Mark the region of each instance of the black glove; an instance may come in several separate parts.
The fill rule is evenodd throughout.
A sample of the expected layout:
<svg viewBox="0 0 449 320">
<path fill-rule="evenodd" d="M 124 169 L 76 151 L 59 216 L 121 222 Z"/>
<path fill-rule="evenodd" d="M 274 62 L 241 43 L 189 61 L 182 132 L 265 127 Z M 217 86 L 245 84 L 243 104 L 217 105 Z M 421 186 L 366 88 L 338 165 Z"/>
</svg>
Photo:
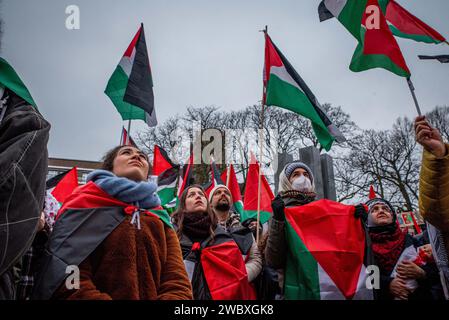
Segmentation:
<svg viewBox="0 0 449 320">
<path fill-rule="evenodd" d="M 368 212 L 367 207 L 368 206 L 361 204 L 355 206 L 355 212 L 354 214 L 356 218 L 361 218 L 363 222 L 367 221 L 368 216 Z"/>
<path fill-rule="evenodd" d="M 280 195 L 277 195 L 272 201 L 271 206 L 273 210 L 273 218 L 279 221 L 285 221 L 285 216 L 284 211 L 285 205 Z"/>
</svg>

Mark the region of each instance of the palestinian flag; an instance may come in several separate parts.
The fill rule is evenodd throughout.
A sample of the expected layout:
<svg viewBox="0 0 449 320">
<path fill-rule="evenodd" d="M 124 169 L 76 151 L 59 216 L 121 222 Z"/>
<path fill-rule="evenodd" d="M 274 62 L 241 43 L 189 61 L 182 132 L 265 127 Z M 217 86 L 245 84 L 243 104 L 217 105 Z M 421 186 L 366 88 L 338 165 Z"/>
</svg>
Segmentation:
<svg viewBox="0 0 449 320">
<path fill-rule="evenodd" d="M 245 262 L 243 256 L 248 254 L 252 244 L 253 240 L 251 233 L 247 233 L 246 237 L 236 237 L 221 228 L 217 228 L 213 237 L 210 237 L 201 242 L 192 242 L 186 235 L 180 239 L 180 243 L 183 254 L 185 267 L 190 281 L 191 281 L 194 299 L 199 300 L 257 300 L 256 291 L 253 284 L 249 283 Z"/>
<path fill-rule="evenodd" d="M 0 86 L 7 88 L 13 92 L 18 96 L 27 102 L 31 105 L 37 108 L 35 103 L 30 93 L 14 69 L 6 60 L 0 57 Z"/>
<path fill-rule="evenodd" d="M 390 29 L 395 36 L 414 40 L 419 42 L 432 43 L 438 44 L 447 40 L 435 30 L 413 15 L 395 1 L 393 0 L 380 0 L 379 3 L 384 14 Z M 334 16 L 326 7 L 325 0 L 320 3 L 318 11 L 319 11 L 320 22 L 333 18 Z"/>
<path fill-rule="evenodd" d="M 176 189 L 177 183 L 179 179 L 179 167 L 173 167 L 166 170 L 158 176 L 157 184 L 158 182 L 158 187 L 157 191 L 158 195 L 161 200 L 161 205 L 164 207 L 170 204 L 176 197 Z"/>
<path fill-rule="evenodd" d="M 46 252 L 42 257 L 42 263 L 34 284 L 32 300 L 49 300 L 67 277 L 66 268 L 71 265 L 78 266 L 115 230 L 118 225 L 124 221 L 127 215 L 132 215 L 137 208 L 112 197 L 91 181 L 85 185 L 75 190 L 65 201 L 56 218 L 59 222 L 55 224 Z M 168 213 L 160 207 L 147 210 L 141 210 L 141 216 L 145 216 L 162 221 L 168 228 L 173 228 Z"/>
<path fill-rule="evenodd" d="M 410 77 L 410 72 L 407 66 L 401 51 L 388 25 L 384 14 L 387 3 L 383 0 L 324 0 L 319 8 L 319 12 L 329 12 L 340 21 L 347 30 L 356 38 L 359 43 L 353 56 L 349 69 L 355 72 L 359 72 L 375 68 L 383 68 L 396 74 L 403 77 Z M 330 16 L 322 14 L 322 20 Z"/>
<path fill-rule="evenodd" d="M 214 160 L 213 162 L 212 160 L 210 167 L 210 172 L 211 178 L 210 182 L 205 185 L 204 188 L 206 193 L 206 197 L 209 197 L 209 195 L 213 188 L 217 185 L 222 185 L 226 184 L 222 181 L 220 172 L 217 167 Z"/>
<path fill-rule="evenodd" d="M 230 189 L 232 198 L 233 200 L 233 206 L 236 212 L 241 216 L 243 215 L 243 204 L 239 185 L 236 176 L 233 165 L 231 163 L 229 167 L 229 168 L 223 172 L 221 176 L 221 180 L 226 183 L 226 186 Z M 229 180 L 228 177 L 228 173 L 229 175 Z"/>
<path fill-rule="evenodd" d="M 137 146 L 133 139 L 132 138 L 129 134 L 127 130 L 123 127 L 122 126 L 122 131 L 121 136 L 120 145 L 129 145 L 137 148 Z"/>
<path fill-rule="evenodd" d="M 153 167 L 152 169 L 153 175 L 159 176 L 161 174 L 165 171 L 171 168 L 178 167 L 178 165 L 175 165 L 171 159 L 169 157 L 167 152 L 161 147 L 157 145 L 154 146 L 153 163 Z"/>
<path fill-rule="evenodd" d="M 53 181 L 47 182 L 47 189 L 51 188 L 54 183 L 55 186 L 51 193 L 56 200 L 61 204 L 64 203 L 68 196 L 70 196 L 73 192 L 78 186 L 78 178 L 77 167 L 75 167 L 70 170 L 55 177 Z"/>
<path fill-rule="evenodd" d="M 303 80 L 288 61 L 274 44 L 268 34 L 265 32 L 265 52 L 264 85 L 265 90 L 264 99 L 264 103 L 268 106 L 276 106 L 290 110 L 303 116 L 311 120 L 313 129 L 322 147 L 328 151 L 331 147 L 334 140 L 338 142 L 343 142 L 346 140 L 338 129 L 324 112 L 314 95 Z"/>
<path fill-rule="evenodd" d="M 258 190 L 259 174 L 260 166 L 254 158 L 250 164 L 246 179 L 246 183 L 244 195 L 243 210 L 241 217 L 242 222 L 251 218 L 257 219 L 258 201 Z M 273 193 L 263 173 L 261 177 L 260 202 L 260 222 L 263 224 L 267 222 L 272 215 L 271 201 L 274 197 Z"/>
<path fill-rule="evenodd" d="M 419 59 L 424 60 L 436 60 L 442 63 L 449 63 L 449 55 L 439 55 L 435 56 L 419 55 Z"/>
<path fill-rule="evenodd" d="M 109 97 L 121 115 L 123 120 L 139 119 L 145 121 L 150 127 L 157 126 L 157 120 L 154 105 L 153 84 L 148 54 L 146 44 L 143 23 L 134 37 L 110 79 L 105 90 L 105 94 Z"/>
<path fill-rule="evenodd" d="M 413 15 L 395 1 L 391 0 L 380 0 L 380 2 L 387 2 L 385 16 L 392 32 L 396 36 L 414 40 L 419 42 L 432 43 L 438 44 L 447 41 L 444 37 L 435 30 Z"/>
<path fill-rule="evenodd" d="M 366 267 L 373 264 L 372 253 L 367 243 L 368 238 L 361 219 L 355 217 L 355 207 L 345 205 L 329 200 L 324 199 L 305 205 L 285 208 L 286 224 L 286 238 L 288 249 L 285 276 L 284 290 L 285 298 L 289 300 L 328 300 L 361 299 L 365 300 L 373 299 L 373 291 L 367 288 L 366 284 L 367 276 Z"/>
</svg>

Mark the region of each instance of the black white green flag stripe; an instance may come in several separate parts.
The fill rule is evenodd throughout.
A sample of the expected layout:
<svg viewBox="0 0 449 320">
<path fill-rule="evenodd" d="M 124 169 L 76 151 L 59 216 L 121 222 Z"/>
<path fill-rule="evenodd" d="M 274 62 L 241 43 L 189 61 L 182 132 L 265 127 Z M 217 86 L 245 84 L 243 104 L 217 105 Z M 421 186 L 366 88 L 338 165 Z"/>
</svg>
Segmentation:
<svg viewBox="0 0 449 320">
<path fill-rule="evenodd" d="M 123 120 L 139 119 L 144 121 L 151 127 L 156 126 L 157 122 L 154 104 L 153 85 L 148 53 L 145 39 L 144 28 L 142 24 L 123 56 L 119 64 L 112 75 L 106 87 L 105 92 L 109 97 L 121 115 Z"/>
<path fill-rule="evenodd" d="M 311 120 L 313 129 L 318 140 L 322 147 L 327 150 L 331 148 L 333 141 L 342 142 L 346 140 L 342 134 L 325 113 L 314 95 L 303 80 L 284 56 L 274 44 L 268 34 L 265 32 L 265 57 L 264 80 L 265 91 L 264 102 L 266 106 L 276 106 L 290 110 L 303 116 Z"/>
</svg>

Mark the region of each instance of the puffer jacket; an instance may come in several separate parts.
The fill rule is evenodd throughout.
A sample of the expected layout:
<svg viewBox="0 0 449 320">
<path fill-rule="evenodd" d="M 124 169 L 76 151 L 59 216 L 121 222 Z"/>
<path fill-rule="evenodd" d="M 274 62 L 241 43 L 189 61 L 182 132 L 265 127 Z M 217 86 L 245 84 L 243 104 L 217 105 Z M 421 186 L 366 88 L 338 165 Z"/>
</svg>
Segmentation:
<svg viewBox="0 0 449 320">
<path fill-rule="evenodd" d="M 443 236 L 448 256 L 449 254 L 449 152 L 444 158 L 438 159 L 424 149 L 419 184 L 419 207 L 420 213 L 424 218 L 426 220 L 440 231 Z M 448 151 L 449 149 L 449 144 L 445 144 Z"/>
</svg>

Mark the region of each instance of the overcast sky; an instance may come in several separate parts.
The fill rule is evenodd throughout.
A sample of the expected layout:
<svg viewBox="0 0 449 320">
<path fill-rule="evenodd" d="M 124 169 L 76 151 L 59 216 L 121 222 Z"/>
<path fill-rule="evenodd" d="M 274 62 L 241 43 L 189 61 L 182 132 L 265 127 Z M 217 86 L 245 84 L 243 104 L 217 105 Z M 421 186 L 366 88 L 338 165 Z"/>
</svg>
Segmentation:
<svg viewBox="0 0 449 320">
<path fill-rule="evenodd" d="M 99 160 L 106 150 L 118 144 L 123 121 L 109 99 L 103 92 L 108 80 L 140 24 L 144 23 L 153 76 L 156 109 L 160 122 L 178 113 L 183 113 L 187 106 L 215 105 L 225 110 L 240 110 L 261 100 L 264 38 L 258 31 L 266 25 L 273 40 L 307 83 L 320 101 L 342 106 L 361 128 L 389 129 L 395 118 L 406 115 L 414 118 L 416 112 L 405 79 L 381 69 L 357 73 L 351 72 L 348 67 L 357 42 L 336 20 L 320 23 L 317 14 L 318 0 L 198 0 L 178 1 L 44 0 L 3 0 L 1 9 L 4 31 L 1 54 L 14 66 L 30 90 L 41 112 L 52 124 L 49 145 L 50 156 L 76 159 Z M 449 65 L 431 61 L 418 61 L 417 54 L 449 54 L 449 45 L 429 45 L 403 39 L 398 40 L 411 72 L 423 113 L 438 105 L 449 105 Z M 403 6 L 449 38 L 449 0 L 397 0 Z M 66 30 L 65 23 L 67 16 L 65 10 L 68 5 L 77 5 L 80 10 L 80 30 Z M 143 121 L 134 121 L 131 135 L 144 127 Z"/>
</svg>

